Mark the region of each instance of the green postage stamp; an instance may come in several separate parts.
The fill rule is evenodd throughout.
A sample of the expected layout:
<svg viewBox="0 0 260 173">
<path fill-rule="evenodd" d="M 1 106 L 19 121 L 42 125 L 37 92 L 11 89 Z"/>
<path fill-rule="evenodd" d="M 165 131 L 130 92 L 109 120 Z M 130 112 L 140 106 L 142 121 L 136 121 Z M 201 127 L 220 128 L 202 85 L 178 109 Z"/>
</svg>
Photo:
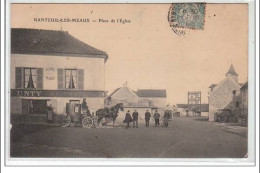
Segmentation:
<svg viewBox="0 0 260 173">
<path fill-rule="evenodd" d="M 205 8 L 206 3 L 176 3 L 172 4 L 169 10 L 168 16 L 168 20 L 170 24 L 171 27 L 176 28 L 185 28 L 189 29 L 202 30 L 204 26 Z"/>
</svg>

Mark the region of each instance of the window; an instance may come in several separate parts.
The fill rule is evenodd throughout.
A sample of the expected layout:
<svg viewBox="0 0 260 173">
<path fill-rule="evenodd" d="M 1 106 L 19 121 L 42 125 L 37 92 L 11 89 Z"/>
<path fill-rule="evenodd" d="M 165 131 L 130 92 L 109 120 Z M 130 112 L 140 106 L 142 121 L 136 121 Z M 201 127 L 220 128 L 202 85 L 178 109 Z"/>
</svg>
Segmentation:
<svg viewBox="0 0 260 173">
<path fill-rule="evenodd" d="M 77 79 L 78 81 L 77 70 L 75 69 L 65 69 L 65 88 L 68 89 L 77 89 L 78 82 Z"/>
<path fill-rule="evenodd" d="M 59 90 L 69 89 L 82 90 L 84 89 L 84 69 L 65 69 L 59 68 L 57 69 L 58 71 L 57 75 L 58 80 L 57 87 Z"/>
<path fill-rule="evenodd" d="M 240 104 L 237 100 L 236 105 L 236 107 L 239 107 Z"/>
<path fill-rule="evenodd" d="M 36 68 L 24 68 L 24 88 L 33 89 L 33 88 L 37 88 L 37 73 Z"/>
<path fill-rule="evenodd" d="M 236 95 L 236 90 L 234 90 L 233 93 L 233 95 Z"/>
<path fill-rule="evenodd" d="M 15 70 L 15 87 L 21 89 L 19 88 L 32 89 L 42 89 L 43 87 L 43 68 L 34 68 L 20 67 L 16 67 Z"/>
</svg>

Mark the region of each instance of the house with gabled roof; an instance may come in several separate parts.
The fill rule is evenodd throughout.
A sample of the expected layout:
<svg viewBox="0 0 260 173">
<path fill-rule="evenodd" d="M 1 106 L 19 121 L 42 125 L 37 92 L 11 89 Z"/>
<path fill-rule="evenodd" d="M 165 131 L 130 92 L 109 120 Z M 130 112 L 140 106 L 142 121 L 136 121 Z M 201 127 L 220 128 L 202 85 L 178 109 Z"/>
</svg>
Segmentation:
<svg viewBox="0 0 260 173">
<path fill-rule="evenodd" d="M 89 108 L 95 110 L 104 107 L 105 74 L 104 73 L 105 64 L 109 55 L 105 52 L 89 45 L 74 37 L 65 31 L 57 30 L 27 29 L 23 28 L 11 28 L 11 67 L 10 71 L 11 79 L 11 115 L 22 115 L 34 117 L 41 117 L 44 119 L 46 115 L 47 106 L 51 105 L 55 114 L 62 114 L 66 113 L 66 103 L 78 103 L 82 102 L 83 98 L 86 98 Z"/>
<path fill-rule="evenodd" d="M 167 104 L 167 94 L 165 89 L 138 89 L 136 92 L 137 96 L 141 99 L 148 100 L 150 100 L 154 106 L 159 107 L 165 107 Z"/>
<path fill-rule="evenodd" d="M 238 108 L 239 106 L 241 101 L 240 96 L 240 90 L 241 86 L 238 82 L 238 75 L 232 63 L 227 73 L 225 78 L 217 84 L 214 84 L 209 87 L 210 88 L 209 95 L 209 121 L 215 121 L 217 117 L 214 117 L 214 113 L 219 109 L 228 109 L 235 110 L 237 106 Z"/>
<path fill-rule="evenodd" d="M 123 103 L 125 109 L 124 112 L 119 112 L 119 117 L 123 118 L 127 110 L 131 110 L 129 111 L 132 112 L 136 109 L 139 113 L 140 117 L 138 118 L 143 119 L 144 119 L 144 115 L 146 110 L 148 110 L 152 113 L 156 110 L 158 110 L 162 115 L 164 112 L 165 108 L 167 105 L 167 97 L 166 90 L 146 89 L 139 89 L 136 91 L 133 90 L 128 87 L 126 83 L 123 86 L 114 90 L 105 100 L 105 106 L 110 107 L 118 103 Z"/>
</svg>

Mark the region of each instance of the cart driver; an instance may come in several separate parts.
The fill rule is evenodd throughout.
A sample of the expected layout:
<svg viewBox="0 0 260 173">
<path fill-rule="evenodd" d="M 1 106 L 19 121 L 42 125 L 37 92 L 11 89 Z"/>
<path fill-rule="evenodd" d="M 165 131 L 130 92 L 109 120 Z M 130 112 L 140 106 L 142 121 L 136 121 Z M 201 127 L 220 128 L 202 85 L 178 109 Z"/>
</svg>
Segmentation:
<svg viewBox="0 0 260 173">
<path fill-rule="evenodd" d="M 88 112 L 88 108 L 86 100 L 86 98 L 84 98 L 82 104 L 81 105 L 82 113 L 87 113 Z"/>
</svg>

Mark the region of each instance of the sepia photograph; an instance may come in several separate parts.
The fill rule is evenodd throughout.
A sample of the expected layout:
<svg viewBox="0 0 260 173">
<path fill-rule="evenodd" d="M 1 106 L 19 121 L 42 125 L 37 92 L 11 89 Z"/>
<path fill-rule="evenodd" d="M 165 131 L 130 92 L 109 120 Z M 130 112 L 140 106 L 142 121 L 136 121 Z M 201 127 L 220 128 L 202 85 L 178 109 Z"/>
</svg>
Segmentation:
<svg viewBox="0 0 260 173">
<path fill-rule="evenodd" d="M 248 87 L 250 83 L 248 76 L 249 52 L 249 8 L 247 3 L 212 4 L 208 3 L 120 4 L 33 4 L 11 3 L 10 8 L 10 68 L 10 103 L 9 117 L 10 129 L 9 157 L 13 159 L 26 158 L 34 159 L 41 158 L 183 158 L 248 158 L 248 129 L 251 125 L 248 120 L 256 115 L 248 113 L 249 101 Z"/>
</svg>

